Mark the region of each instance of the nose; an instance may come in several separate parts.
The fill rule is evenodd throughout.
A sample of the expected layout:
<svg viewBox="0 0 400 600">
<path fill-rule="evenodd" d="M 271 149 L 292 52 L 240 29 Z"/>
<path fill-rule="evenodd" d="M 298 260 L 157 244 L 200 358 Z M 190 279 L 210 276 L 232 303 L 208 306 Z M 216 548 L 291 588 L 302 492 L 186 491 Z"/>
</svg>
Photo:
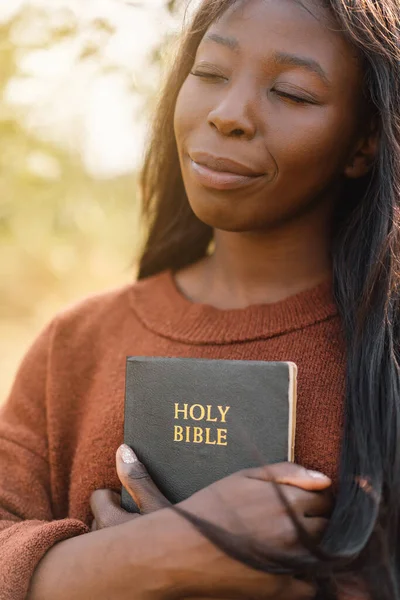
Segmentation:
<svg viewBox="0 0 400 600">
<path fill-rule="evenodd" d="M 256 109 L 257 99 L 255 93 L 251 90 L 250 86 L 242 83 L 241 86 L 233 86 L 228 89 L 219 100 L 218 104 L 211 110 L 208 116 L 208 123 L 222 135 L 230 137 L 237 137 L 250 140 L 257 134 L 256 113 Z"/>
</svg>

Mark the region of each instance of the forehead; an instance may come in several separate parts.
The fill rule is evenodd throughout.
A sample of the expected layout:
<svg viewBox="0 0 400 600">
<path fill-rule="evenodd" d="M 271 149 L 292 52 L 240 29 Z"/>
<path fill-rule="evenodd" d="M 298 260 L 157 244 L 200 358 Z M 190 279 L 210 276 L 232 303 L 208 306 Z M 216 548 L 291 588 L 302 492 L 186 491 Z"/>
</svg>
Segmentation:
<svg viewBox="0 0 400 600">
<path fill-rule="evenodd" d="M 324 70 L 333 76 L 341 73 L 345 76 L 356 77 L 360 69 L 360 62 L 355 50 L 340 31 L 328 10 L 315 0 L 241 0 L 232 6 L 210 27 L 209 31 L 225 37 L 230 37 L 238 42 L 237 54 L 248 55 L 255 61 L 265 61 L 271 53 L 282 52 L 307 56 L 319 62 Z"/>
</svg>

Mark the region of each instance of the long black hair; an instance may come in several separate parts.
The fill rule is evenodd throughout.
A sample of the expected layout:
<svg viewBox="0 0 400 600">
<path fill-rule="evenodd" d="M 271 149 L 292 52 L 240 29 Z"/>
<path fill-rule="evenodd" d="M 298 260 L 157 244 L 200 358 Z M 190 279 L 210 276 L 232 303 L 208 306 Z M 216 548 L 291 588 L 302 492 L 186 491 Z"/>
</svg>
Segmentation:
<svg viewBox="0 0 400 600">
<path fill-rule="evenodd" d="M 369 175 L 362 180 L 348 183 L 335 214 L 332 247 L 334 294 L 344 327 L 347 345 L 345 420 L 336 504 L 322 543 L 316 549 L 299 527 L 299 536 L 311 551 L 311 559 L 301 561 L 264 553 L 237 540 L 234 535 L 192 518 L 194 524 L 229 554 L 256 568 L 268 571 L 301 573 L 327 576 L 347 570 L 361 574 L 373 600 L 400 600 L 400 461 L 399 293 L 400 108 L 400 0 L 321 0 L 329 9 L 340 28 L 362 57 L 365 71 L 365 94 L 374 114 L 374 121 L 379 137 L 379 150 Z M 143 278 L 167 269 L 179 269 L 204 257 L 213 235 L 212 230 L 195 216 L 188 203 L 181 174 L 173 127 L 174 110 L 178 93 L 190 70 L 198 47 L 206 31 L 237 0 L 203 0 L 183 38 L 179 54 L 161 95 L 142 177 L 142 191 L 144 215 L 149 231 L 140 262 L 139 278 Z M 324 599 L 329 596 L 328 588 L 321 583 Z"/>
</svg>

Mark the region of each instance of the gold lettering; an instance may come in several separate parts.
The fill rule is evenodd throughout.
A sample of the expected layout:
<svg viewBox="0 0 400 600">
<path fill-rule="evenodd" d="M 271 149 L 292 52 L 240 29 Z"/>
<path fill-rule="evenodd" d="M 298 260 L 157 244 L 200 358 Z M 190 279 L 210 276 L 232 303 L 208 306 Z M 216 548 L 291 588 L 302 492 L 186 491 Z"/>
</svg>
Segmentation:
<svg viewBox="0 0 400 600">
<path fill-rule="evenodd" d="M 202 443 L 203 441 L 203 431 L 201 427 L 193 427 L 193 443 Z"/>
<path fill-rule="evenodd" d="M 207 405 L 207 414 L 206 421 L 209 422 L 216 422 L 218 420 L 217 417 L 213 418 L 211 418 L 212 405 Z"/>
<path fill-rule="evenodd" d="M 192 405 L 189 412 L 190 416 L 190 418 L 196 421 L 199 421 L 204 419 L 205 415 L 205 409 L 202 405 L 198 404 L 193 404 L 195 405 Z M 194 411 L 196 408 L 200 409 L 200 415 L 201 416 L 195 417 Z"/>
<path fill-rule="evenodd" d="M 183 428 L 184 427 L 175 425 L 174 428 L 174 442 L 182 442 L 183 440 Z"/>
<path fill-rule="evenodd" d="M 227 429 L 222 429 L 218 428 L 217 431 L 217 445 L 226 446 L 227 446 Z"/>
<path fill-rule="evenodd" d="M 183 419 L 186 420 L 188 419 L 188 404 L 183 404 L 184 408 L 182 409 L 179 408 L 179 403 L 175 403 L 175 419 L 179 419 L 180 418 L 179 414 L 182 413 L 184 414 Z"/>
<path fill-rule="evenodd" d="M 206 428 L 205 431 L 206 431 L 206 435 L 205 444 L 208 445 L 215 445 L 216 443 L 215 439 L 214 441 L 211 441 L 210 438 L 210 433 L 211 429 L 210 428 Z"/>
<path fill-rule="evenodd" d="M 224 411 L 224 407 L 220 406 L 218 406 L 219 411 L 221 415 L 221 421 L 222 423 L 226 423 L 226 416 L 229 410 L 230 410 L 230 406 L 226 406 Z"/>
<path fill-rule="evenodd" d="M 192 426 L 186 426 L 174 425 L 174 442 L 180 443 L 180 442 L 200 444 L 210 445 L 227 446 L 228 444 L 227 438 L 228 430 L 226 429 L 220 428 Z"/>
</svg>

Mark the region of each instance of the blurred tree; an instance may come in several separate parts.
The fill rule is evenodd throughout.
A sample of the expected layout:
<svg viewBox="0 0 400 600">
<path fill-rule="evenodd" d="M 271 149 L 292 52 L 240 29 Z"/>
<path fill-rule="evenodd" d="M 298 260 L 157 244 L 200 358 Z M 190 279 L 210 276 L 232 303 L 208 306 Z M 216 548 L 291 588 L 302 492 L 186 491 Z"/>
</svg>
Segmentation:
<svg viewBox="0 0 400 600">
<path fill-rule="evenodd" d="M 133 168 L 116 176 L 96 177 L 90 173 L 74 140 L 68 144 L 59 144 L 57 136 L 43 135 L 28 116 L 40 103 L 40 96 L 27 97 L 19 104 L 10 102 L 10 88 L 22 83 L 28 92 L 35 89 L 35 74 L 26 67 L 39 53 L 54 49 L 53 59 L 43 60 L 50 85 L 68 52 L 75 53 L 68 76 L 74 75 L 74 64 L 88 65 L 88 77 L 117 73 L 126 84 L 125 89 L 142 99 L 142 106 L 148 104 L 158 81 L 158 67 L 151 63 L 155 68 L 147 80 L 143 69 L 143 80 L 124 63 L 123 45 L 118 49 L 118 20 L 112 10 L 109 15 L 83 9 L 81 22 L 77 17 L 77 10 L 58 2 L 59 10 L 49 1 L 48 9 L 45 2 L 23 4 L 8 20 L 2 21 L 0 11 L 0 304 L 0 402 L 10 384 L 15 368 L 31 337 L 65 304 L 89 293 L 129 280 L 132 276 L 137 234 L 136 174 Z M 169 14 L 176 14 L 179 8 L 177 0 L 165 0 L 164 5 Z M 151 53 L 150 61 L 161 61 L 163 53 Z M 162 49 L 168 35 L 167 30 L 157 44 Z M 86 84 L 83 78 L 81 94 L 85 96 Z M 121 56 L 121 63 L 109 57 Z M 62 110 L 58 118 L 62 129 Z M 120 0 L 114 0 L 115 12 Z"/>
</svg>

